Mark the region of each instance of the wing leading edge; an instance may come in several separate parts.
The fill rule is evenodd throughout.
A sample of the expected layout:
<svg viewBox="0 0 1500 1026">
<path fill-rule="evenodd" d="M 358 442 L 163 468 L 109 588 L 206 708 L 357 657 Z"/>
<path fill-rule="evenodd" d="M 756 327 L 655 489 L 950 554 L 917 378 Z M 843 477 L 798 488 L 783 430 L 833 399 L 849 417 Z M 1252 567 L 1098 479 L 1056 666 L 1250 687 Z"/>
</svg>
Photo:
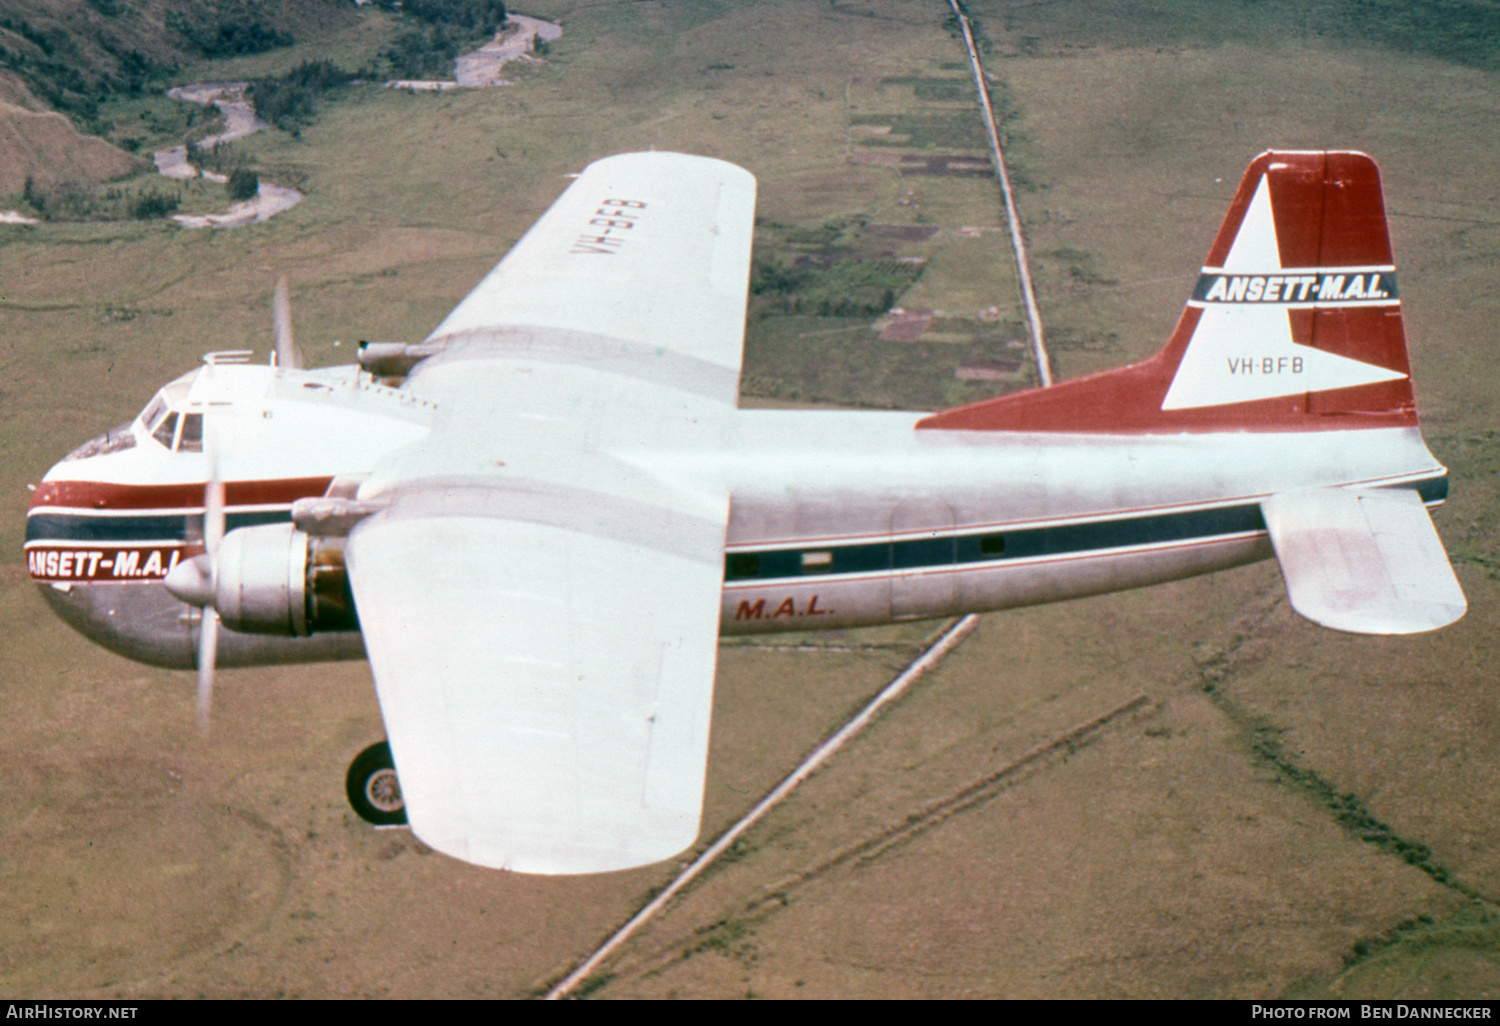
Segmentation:
<svg viewBox="0 0 1500 1026">
<path fill-rule="evenodd" d="M 741 362 L 756 190 L 751 173 L 724 161 L 683 154 L 650 152 L 622 154 L 591 163 L 512 249 L 430 335 L 427 343 L 458 341 L 468 334 L 518 328 L 550 330 L 557 338 L 577 334 L 609 338 L 738 371 Z"/>
<path fill-rule="evenodd" d="M 1334 629 L 1363 634 L 1401 634 L 1433 630 L 1459 620 L 1466 612 L 1466 600 L 1420 495 L 1410 489 L 1380 489 L 1315 489 L 1275 495 L 1262 502 L 1262 511 L 1295 611 L 1316 623 Z"/>
</svg>

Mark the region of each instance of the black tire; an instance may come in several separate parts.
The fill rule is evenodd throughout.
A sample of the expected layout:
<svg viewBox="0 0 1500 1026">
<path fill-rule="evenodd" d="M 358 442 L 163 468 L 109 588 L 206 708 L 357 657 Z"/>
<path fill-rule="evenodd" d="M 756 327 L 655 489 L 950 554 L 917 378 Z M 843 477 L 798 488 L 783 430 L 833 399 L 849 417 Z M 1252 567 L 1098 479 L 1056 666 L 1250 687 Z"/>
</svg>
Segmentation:
<svg viewBox="0 0 1500 1026">
<path fill-rule="evenodd" d="M 351 806 L 361 818 L 373 824 L 383 826 L 407 824 L 407 816 L 388 742 L 382 741 L 366 748 L 351 763 L 346 779 L 346 793 Z"/>
</svg>

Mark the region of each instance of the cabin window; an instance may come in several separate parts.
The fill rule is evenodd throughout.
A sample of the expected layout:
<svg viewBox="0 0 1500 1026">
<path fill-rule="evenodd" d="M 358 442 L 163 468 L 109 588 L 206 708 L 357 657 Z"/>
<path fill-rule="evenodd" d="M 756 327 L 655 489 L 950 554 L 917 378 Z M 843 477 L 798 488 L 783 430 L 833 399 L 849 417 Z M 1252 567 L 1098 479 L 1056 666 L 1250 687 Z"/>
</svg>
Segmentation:
<svg viewBox="0 0 1500 1026">
<path fill-rule="evenodd" d="M 178 450 L 186 452 L 202 452 L 202 435 L 203 413 L 190 413 L 183 416 Z"/>
<path fill-rule="evenodd" d="M 833 553 L 828 550 L 820 550 L 816 551 L 806 551 L 801 554 L 801 569 L 803 573 L 827 573 L 832 571 L 833 565 Z"/>
<path fill-rule="evenodd" d="M 177 427 L 178 414 L 173 412 L 161 420 L 159 424 L 152 432 L 152 437 L 162 445 L 170 450 L 172 447 Z"/>
<path fill-rule="evenodd" d="M 731 553 L 726 556 L 726 577 L 730 579 L 742 579 L 755 578 L 760 575 L 760 558 L 758 553 Z"/>
<path fill-rule="evenodd" d="M 979 548 L 981 554 L 990 556 L 1003 554 L 1005 550 L 1004 535 L 994 534 L 980 537 Z"/>
</svg>

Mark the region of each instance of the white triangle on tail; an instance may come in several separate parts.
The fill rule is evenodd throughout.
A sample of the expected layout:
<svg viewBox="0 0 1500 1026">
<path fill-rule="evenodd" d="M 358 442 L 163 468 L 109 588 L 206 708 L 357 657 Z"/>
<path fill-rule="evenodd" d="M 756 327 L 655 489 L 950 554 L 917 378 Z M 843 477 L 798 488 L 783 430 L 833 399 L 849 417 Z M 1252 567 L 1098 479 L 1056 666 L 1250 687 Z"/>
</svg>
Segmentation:
<svg viewBox="0 0 1500 1026">
<path fill-rule="evenodd" d="M 1246 211 L 1222 269 L 1229 273 L 1267 274 L 1270 268 L 1280 269 L 1282 264 L 1268 184 L 1269 175 L 1262 175 L 1251 202 Z"/>
<path fill-rule="evenodd" d="M 1162 410 L 1197 408 L 1274 398 L 1402 379 L 1406 374 L 1293 342 L 1288 313 L 1283 306 L 1214 305 L 1205 307 L 1164 400 Z"/>
</svg>

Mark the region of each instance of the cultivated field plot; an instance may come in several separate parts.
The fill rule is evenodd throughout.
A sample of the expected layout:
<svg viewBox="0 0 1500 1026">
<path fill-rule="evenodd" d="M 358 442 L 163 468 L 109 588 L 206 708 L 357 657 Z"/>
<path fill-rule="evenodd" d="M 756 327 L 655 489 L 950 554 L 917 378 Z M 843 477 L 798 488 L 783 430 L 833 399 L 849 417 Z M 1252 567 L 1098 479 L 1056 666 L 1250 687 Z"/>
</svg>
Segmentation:
<svg viewBox="0 0 1500 1026">
<path fill-rule="evenodd" d="M 1495 997 L 1500 983 L 1500 702 L 1492 686 L 1500 574 L 1495 275 L 1500 249 L 1500 79 L 1473 54 L 1410 35 L 1403 53 L 1335 0 L 1278 5 L 1068 2 L 1028 7 L 972 0 L 1013 151 L 1056 376 L 1066 378 L 1149 355 L 1169 334 L 1245 164 L 1263 148 L 1363 148 L 1382 163 L 1419 399 L 1429 444 L 1452 471 L 1452 500 L 1435 515 L 1471 604 L 1467 619 L 1441 633 L 1389 640 L 1332 635 L 1295 617 L 1273 564 L 1145 591 L 985 617 L 980 632 L 766 822 L 585 988 L 592 997 L 1229 997 L 1314 996 Z M 93 648 L 49 614 L 20 564 L 26 487 L 75 444 L 133 416 L 154 390 L 214 349 L 269 348 L 271 286 L 289 274 L 299 340 L 313 363 L 337 363 L 356 340 L 420 340 L 590 159 L 650 147 L 705 153 L 742 163 L 760 178 L 757 280 L 746 357 L 745 400 L 927 408 L 984 397 L 1031 381 L 995 185 L 965 165 L 988 157 L 961 122 L 971 90 L 943 0 L 540 3 L 525 10 L 565 25 L 550 54 L 505 89 L 423 95 L 355 90 L 295 138 L 272 132 L 239 143 L 264 176 L 298 185 L 308 199 L 270 222 L 215 234 L 148 224 L 0 226 L 0 618 L 0 771 L 12 798 L 0 815 L 0 989 L 17 996 L 521 997 L 544 990 L 671 878 L 675 864 L 591 878 L 533 878 L 480 870 L 432 853 L 404 831 L 371 831 L 344 805 L 343 770 L 383 730 L 364 664 L 222 672 L 211 741 L 195 737 L 192 675 L 143 668 Z M 722 645 L 704 837 L 730 824 L 906 662 L 940 624 Z M 374 45 L 359 30 L 308 45 L 308 55 Z M 966 359 L 1006 366 L 998 378 L 959 378 Z M 887 332 L 889 304 L 932 316 Z M 975 800 L 909 822 L 961 793 Z"/>
</svg>

